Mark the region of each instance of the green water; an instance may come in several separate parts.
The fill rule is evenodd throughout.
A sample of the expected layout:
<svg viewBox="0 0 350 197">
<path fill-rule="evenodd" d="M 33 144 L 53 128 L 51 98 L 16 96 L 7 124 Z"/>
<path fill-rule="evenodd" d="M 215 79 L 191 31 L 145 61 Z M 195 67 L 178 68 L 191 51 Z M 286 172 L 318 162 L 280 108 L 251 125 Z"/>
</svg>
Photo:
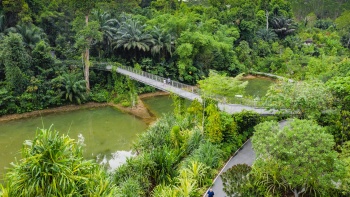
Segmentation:
<svg viewBox="0 0 350 197">
<path fill-rule="evenodd" d="M 142 99 L 142 100 L 149 110 L 153 114 L 157 117 L 159 117 L 163 115 L 168 113 L 173 112 L 174 108 L 172 98 L 169 96 L 154 96 L 156 97 L 151 97 Z M 185 101 L 185 108 L 189 106 L 191 102 L 192 101 L 186 100 Z"/>
<path fill-rule="evenodd" d="M 130 150 L 133 142 L 137 138 L 137 134 L 144 132 L 148 128 L 145 123 L 131 115 L 119 111 L 110 107 L 97 108 L 87 109 L 69 112 L 62 112 L 43 116 L 0 123 L 0 183 L 5 171 L 4 168 L 9 166 L 10 163 L 20 158 L 20 150 L 24 141 L 28 139 L 33 139 L 37 128 L 47 128 L 51 126 L 62 133 L 67 134 L 72 138 L 76 139 L 80 136 L 84 137 L 85 148 L 84 156 L 88 159 L 95 159 L 100 163 L 105 163 L 111 170 L 125 161 L 126 157 L 131 156 Z M 159 117 L 164 113 L 168 113 L 173 111 L 172 100 L 170 96 L 158 96 L 144 99 L 142 100 L 152 113 Z M 255 78 L 253 79 L 247 79 L 249 83 L 246 90 L 247 94 L 254 97 L 260 97 L 264 96 L 269 87 L 274 81 L 262 78 Z M 185 105 L 189 105 L 190 101 L 185 100 Z"/>
<path fill-rule="evenodd" d="M 172 105 L 172 100 L 170 96 L 154 96 L 156 97 L 151 97 L 142 99 L 142 100 L 145 105 L 149 110 L 153 114 L 158 117 L 160 117 L 162 114 L 172 112 L 174 108 L 173 103 Z"/>
<path fill-rule="evenodd" d="M 248 79 L 244 79 L 243 81 L 247 81 L 249 82 L 246 88 L 246 93 L 248 96 L 252 96 L 254 98 L 258 97 L 260 98 L 264 96 L 269 88 L 274 82 L 273 80 L 265 78 L 261 78 L 257 77 L 257 78 Z"/>
<path fill-rule="evenodd" d="M 10 162 L 15 161 L 15 158 L 20 158 L 19 150 L 20 150 L 25 139 L 33 139 L 37 128 L 43 128 L 43 123 L 45 128 L 49 128 L 52 123 L 53 128 L 63 134 L 68 134 L 71 138 L 78 139 L 78 136 L 83 136 L 85 147 L 84 157 L 88 159 L 97 159 L 98 162 L 107 164 L 111 169 L 120 162 L 118 158 L 128 156 L 132 155 L 130 151 L 132 145 L 132 141 L 136 139 L 138 134 L 145 131 L 148 127 L 145 123 L 131 115 L 123 113 L 111 107 L 103 107 L 101 108 L 94 108 L 75 111 L 58 113 L 47 115 L 43 117 L 37 117 L 0 123 L 0 179 L 2 179 L 5 167 L 9 167 Z"/>
</svg>

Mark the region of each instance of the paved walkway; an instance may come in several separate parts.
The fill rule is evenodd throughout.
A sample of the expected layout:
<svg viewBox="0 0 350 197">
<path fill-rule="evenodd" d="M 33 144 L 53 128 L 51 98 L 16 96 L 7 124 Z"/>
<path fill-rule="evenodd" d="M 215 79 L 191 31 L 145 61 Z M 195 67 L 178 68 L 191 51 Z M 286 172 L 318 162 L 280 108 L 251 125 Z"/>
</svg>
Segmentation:
<svg viewBox="0 0 350 197">
<path fill-rule="evenodd" d="M 169 84 L 162 81 L 166 79 L 165 78 L 147 73 L 142 71 L 137 71 L 142 74 L 139 74 L 134 72 L 127 67 L 123 68 L 118 67 L 116 71 L 121 74 L 128 76 L 133 79 L 146 84 L 154 87 L 160 90 L 173 93 L 178 95 L 183 98 L 190 100 L 196 100 L 201 101 L 201 96 L 193 92 L 193 86 L 190 86 L 173 81 Z M 253 111 L 262 115 L 272 115 L 276 113 L 276 110 L 266 110 L 265 108 L 261 108 L 253 107 L 237 104 L 229 104 L 219 103 L 218 105 L 220 110 L 224 111 L 230 114 L 237 113 L 242 112 L 240 111 L 246 110 Z M 112 70 L 112 66 L 107 66 L 106 69 L 108 70 Z"/>
<path fill-rule="evenodd" d="M 256 156 L 255 152 L 252 148 L 252 144 L 250 139 L 249 139 L 234 156 L 230 158 L 230 159 L 223 168 L 215 179 L 214 179 L 212 188 L 215 194 L 215 197 L 226 197 L 226 193 L 223 190 L 223 183 L 221 178 L 220 175 L 225 172 L 233 166 L 239 164 L 246 164 L 250 166 L 252 165 L 255 160 Z M 279 122 L 280 128 L 282 128 L 289 122 L 286 120 Z"/>
</svg>

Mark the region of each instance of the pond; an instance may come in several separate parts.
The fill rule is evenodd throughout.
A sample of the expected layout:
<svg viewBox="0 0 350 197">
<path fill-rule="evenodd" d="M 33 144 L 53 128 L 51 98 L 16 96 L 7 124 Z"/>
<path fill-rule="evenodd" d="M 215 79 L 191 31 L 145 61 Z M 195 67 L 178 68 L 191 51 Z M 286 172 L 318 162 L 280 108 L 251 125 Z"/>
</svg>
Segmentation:
<svg viewBox="0 0 350 197">
<path fill-rule="evenodd" d="M 160 117 L 162 114 L 172 112 L 174 109 L 174 107 L 171 96 L 169 95 L 167 96 L 158 96 L 146 98 L 142 99 L 145 105 L 149 110 L 149 111 L 157 117 Z M 184 105 L 185 103 L 185 107 L 187 107 L 190 105 L 191 101 L 187 100 L 185 100 Z"/>
<path fill-rule="evenodd" d="M 111 107 L 101 107 L 68 112 L 62 112 L 43 116 L 0 123 L 0 179 L 0 183 L 5 172 L 4 168 L 10 166 L 10 162 L 15 161 L 15 156 L 18 160 L 20 157 L 20 150 L 24 141 L 28 139 L 33 139 L 37 128 L 48 128 L 51 126 L 62 134 L 68 134 L 71 138 L 78 139 L 78 135 L 84 138 L 85 149 L 84 147 L 84 157 L 88 159 L 96 159 L 101 163 L 106 163 L 109 168 L 114 168 L 127 157 L 131 155 L 132 142 L 137 139 L 137 135 L 147 130 L 147 124 L 133 116 L 119 111 Z M 159 117 L 164 113 L 170 113 L 173 109 L 172 100 L 170 96 L 157 96 L 143 99 L 143 101 L 152 113 Z M 274 81 L 264 78 L 244 79 L 250 82 L 246 89 L 246 93 L 253 97 L 260 97 L 264 96 L 269 87 Z M 188 106 L 191 102 L 186 100 L 185 103 Z"/>
<path fill-rule="evenodd" d="M 248 84 L 245 91 L 248 96 L 252 96 L 254 98 L 258 97 L 260 98 L 264 96 L 267 92 L 269 88 L 275 81 L 272 79 L 264 77 L 251 77 L 243 79 L 243 81 L 248 81 Z"/>
<path fill-rule="evenodd" d="M 117 157 L 121 157 L 132 154 L 128 152 L 131 148 L 132 142 L 137 138 L 137 134 L 144 132 L 147 128 L 147 124 L 131 115 L 123 113 L 111 107 L 101 107 L 68 112 L 62 112 L 43 116 L 0 123 L 0 145 L 1 149 L 0 154 L 0 179 L 2 179 L 4 172 L 4 167 L 9 167 L 10 162 L 15 161 L 14 157 L 20 158 L 20 150 L 24 141 L 25 140 L 34 138 L 37 128 L 48 128 L 53 124 L 52 128 L 60 132 L 60 134 L 66 134 L 75 139 L 79 136 L 83 136 L 85 145 L 84 152 L 84 157 L 88 159 L 96 159 L 100 162 L 106 162 L 111 169 L 120 162 Z"/>
</svg>

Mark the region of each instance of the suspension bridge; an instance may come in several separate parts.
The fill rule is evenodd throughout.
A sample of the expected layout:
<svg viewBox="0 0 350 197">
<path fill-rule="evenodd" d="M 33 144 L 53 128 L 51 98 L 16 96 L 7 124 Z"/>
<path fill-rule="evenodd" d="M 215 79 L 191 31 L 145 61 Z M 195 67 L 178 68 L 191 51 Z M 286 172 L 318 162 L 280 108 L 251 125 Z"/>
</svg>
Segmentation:
<svg viewBox="0 0 350 197">
<path fill-rule="evenodd" d="M 185 84 L 172 80 L 169 82 L 166 78 L 149 73 L 126 66 L 118 66 L 115 71 L 123 75 L 128 76 L 132 79 L 148 85 L 160 90 L 172 93 L 178 95 L 178 96 L 189 100 L 193 100 L 197 99 L 200 102 L 202 102 L 201 96 L 198 92 L 197 87 Z M 272 115 L 278 112 L 275 110 L 268 110 L 265 108 L 249 106 L 244 105 L 240 104 L 232 104 L 220 102 L 218 104 L 219 109 L 226 112 L 230 114 L 238 113 L 244 110 L 253 111 L 259 114 L 264 115 Z M 106 66 L 106 70 L 113 71 L 112 66 Z"/>
</svg>

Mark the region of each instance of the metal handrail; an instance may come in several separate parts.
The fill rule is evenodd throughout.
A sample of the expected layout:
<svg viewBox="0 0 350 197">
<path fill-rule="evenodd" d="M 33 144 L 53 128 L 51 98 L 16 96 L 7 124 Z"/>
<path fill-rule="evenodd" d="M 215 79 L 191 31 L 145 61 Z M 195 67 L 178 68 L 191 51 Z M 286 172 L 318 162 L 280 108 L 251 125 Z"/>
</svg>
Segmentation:
<svg viewBox="0 0 350 197">
<path fill-rule="evenodd" d="M 194 93 L 194 91 L 196 88 L 195 86 L 191 86 L 177 81 L 171 80 L 169 82 L 169 79 L 156 75 L 140 70 L 127 66 L 121 65 L 116 66 L 118 67 L 128 71 L 142 76 L 148 78 L 165 84 L 170 85 L 176 88 L 182 89 L 183 90 Z"/>
<path fill-rule="evenodd" d="M 262 107 L 262 104 L 260 100 L 254 100 L 246 98 L 230 98 L 223 96 L 212 94 L 211 95 L 205 94 L 197 87 L 195 86 L 191 86 L 177 81 L 171 80 L 170 79 L 170 83 L 167 78 L 163 77 L 153 74 L 128 66 L 120 65 L 120 64 L 115 67 L 120 68 L 138 75 L 166 84 L 168 86 L 162 89 L 167 90 L 167 87 L 170 86 L 181 89 L 185 91 L 190 92 L 197 95 L 201 97 L 205 97 L 213 99 L 223 104 L 229 104 L 235 105 L 235 104 L 258 108 L 264 108 L 266 107 Z M 109 70 L 113 69 L 112 68 L 113 63 L 107 62 L 93 62 L 93 64 L 100 65 L 105 65 L 103 69 L 102 67 L 96 68 L 98 69 Z M 73 61 L 77 63 L 79 62 L 77 61 Z"/>
</svg>

